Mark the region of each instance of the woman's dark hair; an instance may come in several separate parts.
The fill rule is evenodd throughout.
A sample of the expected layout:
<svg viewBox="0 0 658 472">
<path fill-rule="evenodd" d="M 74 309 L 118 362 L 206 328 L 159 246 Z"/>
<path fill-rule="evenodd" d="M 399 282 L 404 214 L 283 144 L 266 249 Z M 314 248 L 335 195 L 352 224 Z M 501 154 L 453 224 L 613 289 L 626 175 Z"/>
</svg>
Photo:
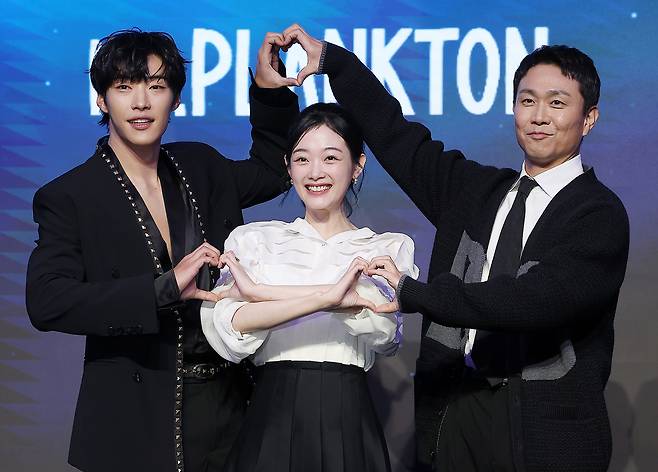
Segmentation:
<svg viewBox="0 0 658 472">
<path fill-rule="evenodd" d="M 576 48 L 561 45 L 543 46 L 528 54 L 521 62 L 515 73 L 513 81 L 513 97 L 516 102 L 519 83 L 532 67 L 541 64 L 547 64 L 559 67 L 563 75 L 578 82 L 580 92 L 584 100 L 583 112 L 585 116 L 592 107 L 598 104 L 600 92 L 600 79 L 595 66 L 591 58 Z"/>
<path fill-rule="evenodd" d="M 144 32 L 137 28 L 113 32 L 99 41 L 89 72 L 92 85 L 99 95 L 104 96 L 110 86 L 117 80 L 123 80 L 135 82 L 146 81 L 150 78 L 148 63 L 148 56 L 154 55 L 162 59 L 162 69 L 158 72 L 172 89 L 175 97 L 179 97 L 186 81 L 185 64 L 189 62 L 184 59 L 171 36 L 164 32 Z M 110 117 L 107 113 L 103 112 L 99 125 L 108 125 Z"/>
<path fill-rule="evenodd" d="M 359 159 L 364 150 L 364 144 L 362 131 L 350 113 L 338 104 L 332 103 L 316 103 L 305 108 L 299 115 L 289 129 L 286 152 L 287 164 L 290 168 L 292 153 L 299 142 L 309 131 L 314 130 L 324 125 L 340 136 L 346 143 L 353 164 L 359 165 Z M 358 193 L 361 189 L 365 175 L 364 169 L 360 176 L 358 184 L 350 183 L 343 205 L 344 212 L 349 217 L 352 212 L 352 204 L 348 200 L 348 194 L 352 193 L 355 206 L 358 202 Z"/>
</svg>

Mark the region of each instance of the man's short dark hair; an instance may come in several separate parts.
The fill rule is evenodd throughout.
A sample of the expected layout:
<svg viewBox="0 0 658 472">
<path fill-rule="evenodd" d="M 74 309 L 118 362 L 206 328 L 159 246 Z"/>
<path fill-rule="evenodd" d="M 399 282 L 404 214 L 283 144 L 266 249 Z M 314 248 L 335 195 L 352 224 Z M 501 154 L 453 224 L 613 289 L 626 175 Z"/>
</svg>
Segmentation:
<svg viewBox="0 0 658 472">
<path fill-rule="evenodd" d="M 547 64 L 559 67 L 563 75 L 578 82 L 580 91 L 584 101 L 583 113 L 587 114 L 590 109 L 598 104 L 600 93 L 600 79 L 595 66 L 591 58 L 581 51 L 575 48 L 562 45 L 554 45 L 550 46 L 542 46 L 526 56 L 521 62 L 515 73 L 513 83 L 514 101 L 516 101 L 519 83 L 532 67 L 541 64 Z"/>
<path fill-rule="evenodd" d="M 104 96 L 110 86 L 117 80 L 121 80 L 137 82 L 149 80 L 148 55 L 154 55 L 162 59 L 162 70 L 159 71 L 173 91 L 175 97 L 179 97 L 186 81 L 185 64 L 189 62 L 184 59 L 171 36 L 164 32 L 144 32 L 137 28 L 113 32 L 99 41 L 89 72 L 92 85 L 99 95 Z M 99 125 L 107 125 L 110 119 L 108 114 L 104 112 Z"/>
</svg>

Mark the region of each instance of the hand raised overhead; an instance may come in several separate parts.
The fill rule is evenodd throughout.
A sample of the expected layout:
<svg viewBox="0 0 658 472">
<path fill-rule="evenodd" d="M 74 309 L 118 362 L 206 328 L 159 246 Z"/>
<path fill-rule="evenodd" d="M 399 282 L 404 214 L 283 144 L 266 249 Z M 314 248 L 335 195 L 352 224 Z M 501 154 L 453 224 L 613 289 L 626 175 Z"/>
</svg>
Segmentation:
<svg viewBox="0 0 658 472">
<path fill-rule="evenodd" d="M 307 64 L 298 74 L 296 80 L 296 85 L 301 86 L 307 77 L 318 72 L 320 64 L 320 59 L 322 52 L 323 46 L 322 42 L 309 35 L 302 27 L 297 24 L 293 24 L 282 33 L 284 44 L 283 49 L 286 50 L 295 43 L 300 45 L 307 54 Z"/>
<path fill-rule="evenodd" d="M 199 271 L 204 264 L 209 264 L 216 267 L 220 266 L 220 251 L 210 244 L 205 241 L 196 249 L 181 260 L 173 269 L 175 278 L 179 288 L 181 300 L 198 299 L 198 300 L 217 301 L 219 296 L 211 292 L 199 289 L 196 284 L 196 277 Z"/>
<path fill-rule="evenodd" d="M 265 37 L 258 52 L 258 61 L 256 67 L 255 83 L 262 88 L 274 88 L 297 85 L 297 80 L 293 78 L 287 78 L 284 65 L 279 56 L 279 51 L 285 44 L 283 34 L 268 32 Z"/>
</svg>

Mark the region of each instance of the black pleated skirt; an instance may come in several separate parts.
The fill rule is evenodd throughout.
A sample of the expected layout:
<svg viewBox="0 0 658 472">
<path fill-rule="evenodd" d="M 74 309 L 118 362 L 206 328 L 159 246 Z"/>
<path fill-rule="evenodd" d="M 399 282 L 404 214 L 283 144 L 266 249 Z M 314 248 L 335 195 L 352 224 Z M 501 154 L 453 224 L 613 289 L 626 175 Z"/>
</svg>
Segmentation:
<svg viewBox="0 0 658 472">
<path fill-rule="evenodd" d="M 258 369 L 257 384 L 241 430 L 229 455 L 226 472 L 385 472 L 391 470 L 389 458 L 383 431 L 375 412 L 366 381 L 364 370 L 359 367 L 327 362 L 293 361 L 269 362 Z"/>
</svg>

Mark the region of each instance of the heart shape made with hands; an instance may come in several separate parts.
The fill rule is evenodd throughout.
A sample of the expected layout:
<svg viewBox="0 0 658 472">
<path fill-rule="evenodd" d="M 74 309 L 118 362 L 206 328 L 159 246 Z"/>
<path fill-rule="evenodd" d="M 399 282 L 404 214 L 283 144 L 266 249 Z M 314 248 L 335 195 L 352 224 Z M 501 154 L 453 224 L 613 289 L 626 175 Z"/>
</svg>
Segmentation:
<svg viewBox="0 0 658 472">
<path fill-rule="evenodd" d="M 304 31 L 300 26 L 295 24 L 286 29 L 281 35 L 280 40 L 276 42 L 277 47 L 288 54 L 293 54 L 298 56 L 299 63 L 303 63 L 304 55 L 306 56 L 306 63 L 299 72 L 296 77 L 288 77 L 296 82 L 296 86 L 301 86 L 307 77 L 318 72 L 320 63 L 320 57 L 322 52 L 323 46 L 322 42 L 314 38 Z"/>
<path fill-rule="evenodd" d="M 293 42 L 284 48 L 281 48 L 286 54 L 285 62 L 288 67 L 293 67 L 294 72 L 294 65 L 299 65 L 299 71 L 296 76 L 292 76 L 287 75 L 286 78 L 293 80 L 296 86 L 302 86 L 305 79 L 317 71 L 318 70 L 313 71 L 307 75 L 302 75 L 302 71 L 308 67 L 309 60 L 307 52 L 303 48 L 299 42 Z"/>
</svg>

